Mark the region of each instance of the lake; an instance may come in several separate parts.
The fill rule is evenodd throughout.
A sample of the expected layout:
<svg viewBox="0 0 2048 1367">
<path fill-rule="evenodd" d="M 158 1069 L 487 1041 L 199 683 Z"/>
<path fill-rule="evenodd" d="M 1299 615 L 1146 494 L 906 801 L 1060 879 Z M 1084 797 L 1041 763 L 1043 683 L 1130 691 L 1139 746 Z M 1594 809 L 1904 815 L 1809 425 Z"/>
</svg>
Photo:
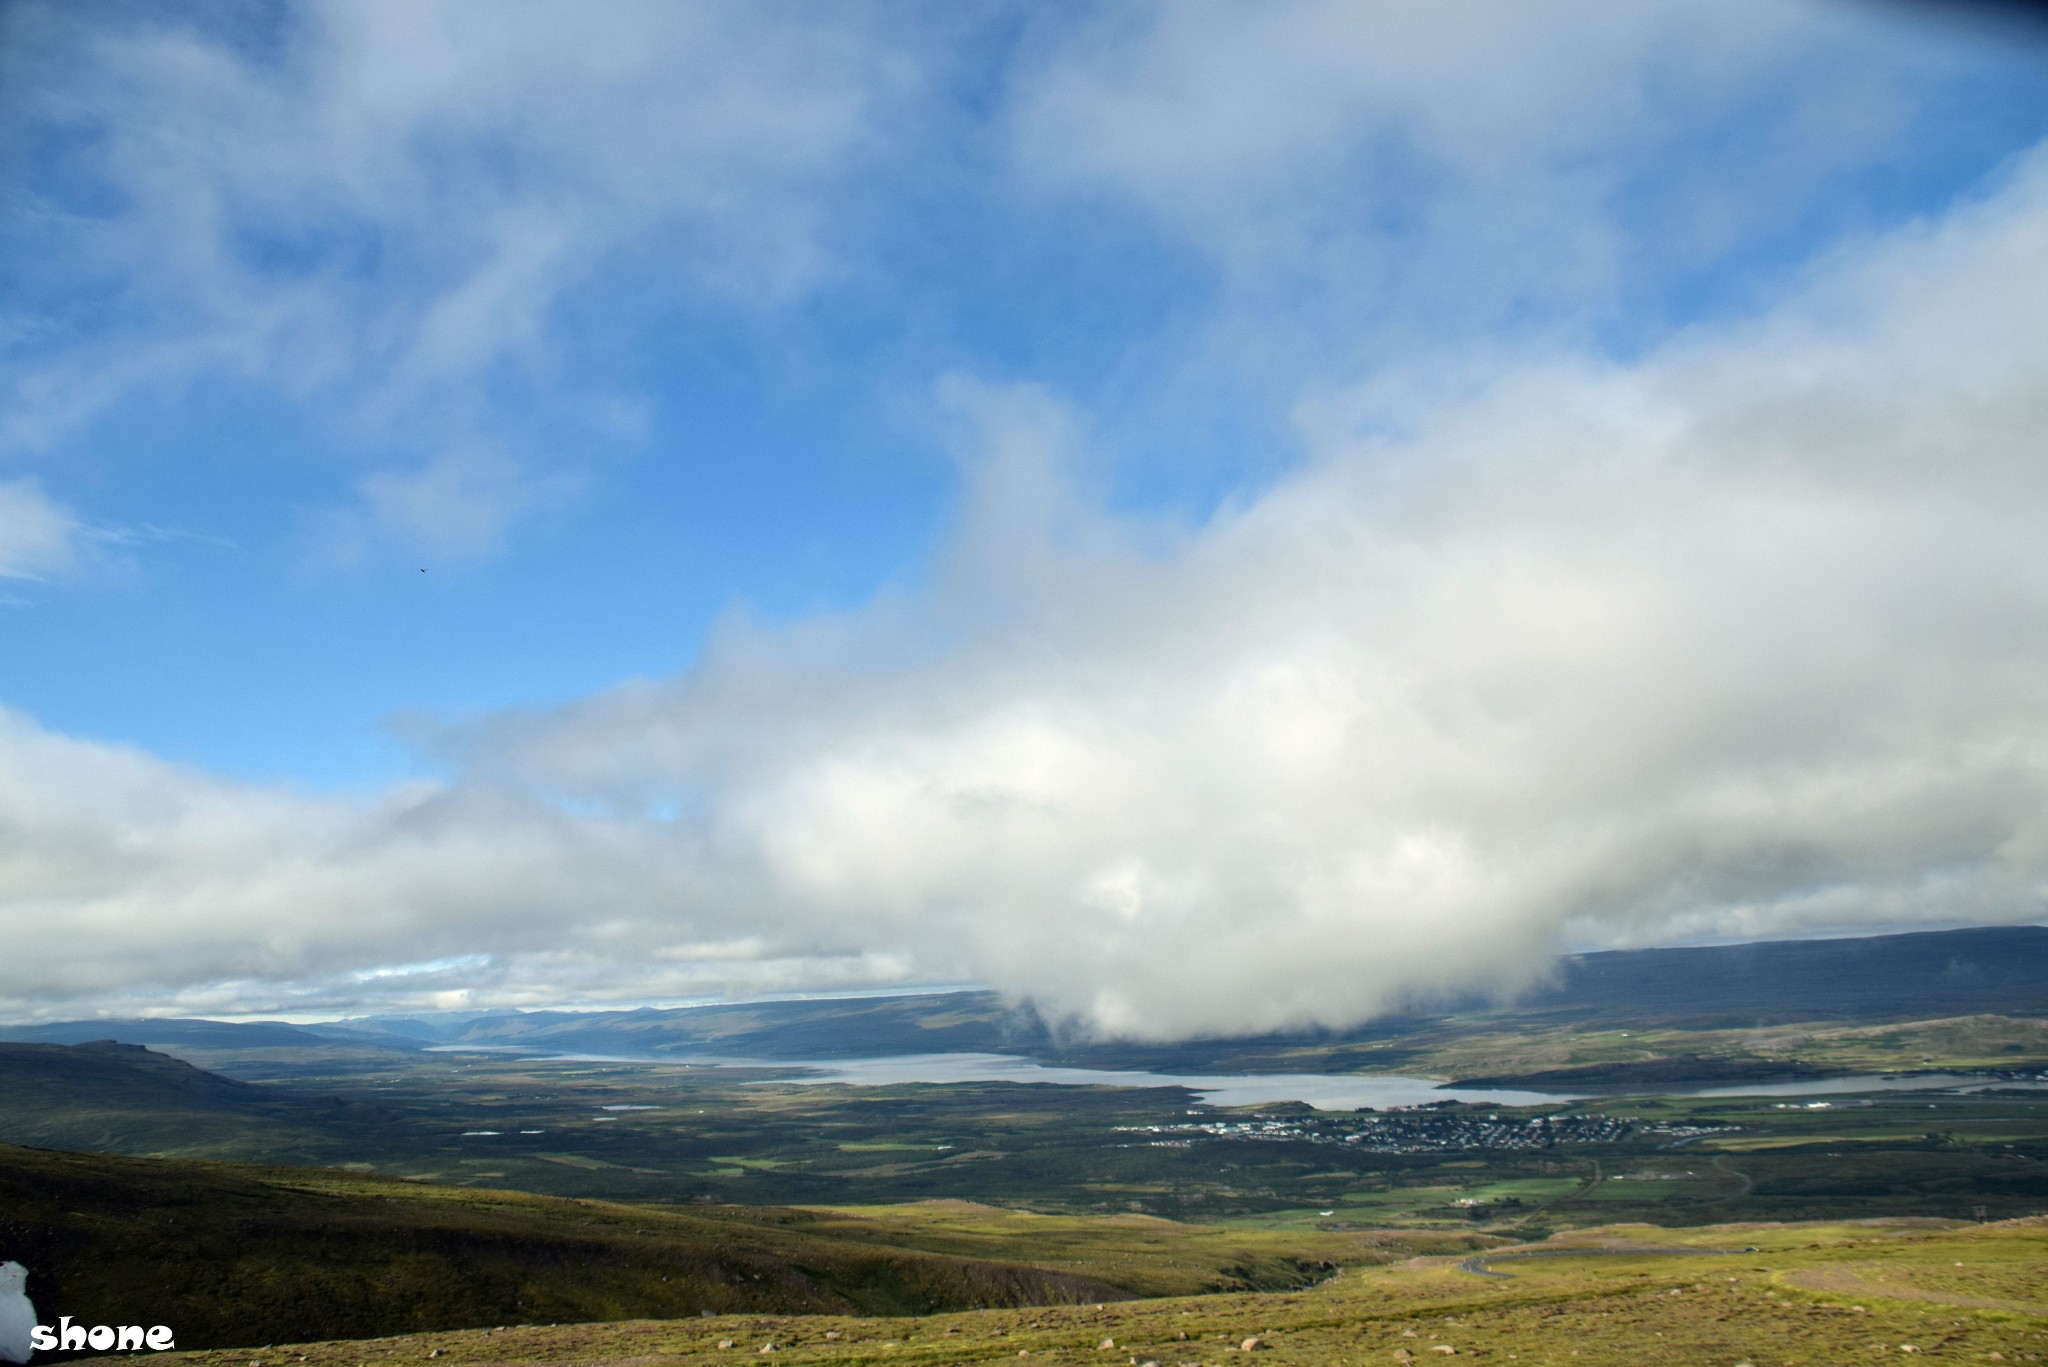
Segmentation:
<svg viewBox="0 0 2048 1367">
<path fill-rule="evenodd" d="M 1815 1079 L 1652 1089 L 1588 1089 L 1558 1092 L 1445 1084 L 1427 1077 L 1296 1073 L 1252 1074 L 1175 1074 L 1051 1065 L 1018 1056 L 984 1053 L 935 1053 L 848 1060 L 772 1060 L 672 1055 L 605 1055 L 547 1052 L 511 1046 L 437 1046 L 433 1052 L 473 1052 L 548 1057 L 591 1062 L 684 1064 L 783 1074 L 763 1083 L 857 1086 L 991 1082 L 1080 1086 L 1188 1088 L 1200 1103 L 1225 1107 L 1300 1101 L 1320 1110 L 1392 1109 L 1448 1101 L 1519 1106 L 1561 1103 L 1621 1095 L 1750 1096 L 1823 1096 L 1890 1091 L 1931 1091 L 1991 1086 L 2039 1088 L 2039 1083 L 2009 1082 L 1962 1074 L 1852 1075 Z"/>
</svg>

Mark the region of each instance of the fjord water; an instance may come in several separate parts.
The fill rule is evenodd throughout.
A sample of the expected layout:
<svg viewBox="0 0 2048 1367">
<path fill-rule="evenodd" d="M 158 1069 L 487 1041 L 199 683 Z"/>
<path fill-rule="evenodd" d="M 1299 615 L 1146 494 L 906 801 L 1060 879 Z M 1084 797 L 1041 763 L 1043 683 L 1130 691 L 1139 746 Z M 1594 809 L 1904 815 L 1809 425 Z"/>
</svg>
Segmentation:
<svg viewBox="0 0 2048 1367">
<path fill-rule="evenodd" d="M 1059 1066 L 1007 1055 L 962 1053 L 915 1055 L 807 1064 L 815 1073 L 794 1080 L 808 1083 L 876 1086 L 909 1083 L 997 1082 L 1126 1087 L 1184 1087 L 1196 1092 L 1204 1104 L 1230 1106 L 1297 1101 L 1325 1110 L 1389 1109 L 1449 1100 L 1502 1105 L 1534 1105 L 1568 1098 L 1538 1092 L 1486 1087 L 1449 1088 L 1432 1079 L 1405 1076 L 1320 1074 L 1188 1075 Z"/>
<path fill-rule="evenodd" d="M 1182 1074 L 1064 1066 L 1012 1055 L 967 1052 L 892 1055 L 850 1060 L 774 1060 L 700 1056 L 554 1053 L 511 1046 L 436 1046 L 432 1052 L 475 1052 L 547 1057 L 594 1062 L 685 1064 L 775 1074 L 755 1080 L 787 1084 L 875 1086 L 993 1082 L 1068 1086 L 1179 1087 L 1192 1091 L 1203 1105 L 1226 1106 L 1303 1102 L 1319 1110 L 1395 1109 L 1448 1101 L 1515 1106 L 1553 1104 L 1606 1096 L 1654 1094 L 1680 1096 L 1823 1096 L 1892 1091 L 1922 1091 L 1979 1088 L 1988 1085 L 2034 1089 L 2039 1083 L 1994 1080 L 1967 1074 L 1848 1075 L 1797 1080 L 1687 1086 L 1581 1088 L 1566 1092 L 1449 1084 L 1431 1078 L 1397 1075 L 1286 1073 L 1250 1074 Z"/>
<path fill-rule="evenodd" d="M 918 1084 L 1001 1083 L 1132 1088 L 1182 1087 L 1195 1092 L 1203 1104 L 1232 1106 L 1299 1101 L 1324 1110 L 1387 1109 L 1447 1101 L 1508 1105 L 1534 1105 L 1574 1099 L 1561 1094 L 1492 1087 L 1456 1087 L 1428 1078 L 1410 1076 L 1285 1073 L 1259 1074 L 1177 1074 L 1045 1064 L 1022 1056 L 971 1052 L 909 1054 L 834 1060 L 753 1059 L 717 1056 L 629 1054 L 555 1053 L 513 1046 L 434 1045 L 429 1052 L 471 1052 L 592 1062 L 685 1064 L 695 1067 L 744 1070 L 763 1083 L 856 1086 L 884 1086 Z"/>
<path fill-rule="evenodd" d="M 1445 1101 L 1506 1105 L 1538 1105 L 1615 1095 L 1766 1096 L 1848 1095 L 1868 1092 L 1942 1090 L 1992 1085 L 2034 1088 L 2041 1084 L 2001 1081 L 1965 1074 L 1860 1075 L 1691 1087 L 1582 1088 L 1568 1093 L 1446 1083 L 1412 1076 L 1285 1073 L 1240 1075 L 1171 1074 L 1044 1065 L 1029 1059 L 993 1054 L 931 1054 L 803 1064 L 815 1074 L 792 1080 L 819 1084 L 864 1085 L 995 1081 L 1068 1085 L 1189 1088 L 1208 1105 L 1234 1106 L 1295 1101 L 1323 1110 L 1391 1109 Z"/>
</svg>

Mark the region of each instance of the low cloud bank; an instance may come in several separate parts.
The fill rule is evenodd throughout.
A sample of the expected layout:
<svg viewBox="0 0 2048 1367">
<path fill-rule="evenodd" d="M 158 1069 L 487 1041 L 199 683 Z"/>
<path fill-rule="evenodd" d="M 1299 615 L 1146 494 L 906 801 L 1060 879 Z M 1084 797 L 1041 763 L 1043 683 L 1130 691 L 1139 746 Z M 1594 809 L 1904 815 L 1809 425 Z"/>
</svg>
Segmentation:
<svg viewBox="0 0 2048 1367">
<path fill-rule="evenodd" d="M 209 1010 L 625 1000 L 735 990 L 978 978 L 1099 1030 L 1156 1037 L 1353 1021 L 1436 993 L 1515 990 L 1568 939 L 1613 943 L 2038 919 L 2048 881 L 2048 457 L 2048 169 L 2035 157 L 1990 198 L 1841 258 L 1770 318 L 1681 341 L 1640 363 L 1530 362 L 1455 395 L 1419 385 L 1321 406 L 1322 449 L 1302 470 L 1194 528 L 1135 526 L 1091 508 L 1059 473 L 1086 431 L 1042 393 L 956 384 L 970 503 L 932 587 L 795 629 L 730 628 L 687 676 L 627 686 L 553 713 L 491 717 L 436 738 L 455 776 L 363 807 L 236 786 L 0 716 L 0 995 L 53 1010 L 138 1000 Z"/>
</svg>

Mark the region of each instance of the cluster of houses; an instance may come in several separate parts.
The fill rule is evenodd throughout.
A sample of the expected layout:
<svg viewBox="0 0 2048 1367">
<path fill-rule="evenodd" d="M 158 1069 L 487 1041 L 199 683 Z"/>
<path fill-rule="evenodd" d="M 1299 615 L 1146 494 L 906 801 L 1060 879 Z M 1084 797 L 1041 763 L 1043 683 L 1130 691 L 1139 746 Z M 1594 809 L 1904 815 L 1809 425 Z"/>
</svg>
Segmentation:
<svg viewBox="0 0 2048 1367">
<path fill-rule="evenodd" d="M 1262 1116 L 1121 1127 L 1124 1132 L 1159 1136 L 1148 1143 L 1157 1147 L 1188 1147 L 1198 1139 L 1338 1144 L 1373 1153 L 1422 1153 L 1464 1150 L 1539 1150 L 1562 1144 L 1604 1144 L 1622 1141 L 1632 1132 L 1633 1122 L 1600 1114 L 1541 1115 L 1530 1117 L 1467 1114 L 1427 1108 L 1334 1116 Z"/>
</svg>

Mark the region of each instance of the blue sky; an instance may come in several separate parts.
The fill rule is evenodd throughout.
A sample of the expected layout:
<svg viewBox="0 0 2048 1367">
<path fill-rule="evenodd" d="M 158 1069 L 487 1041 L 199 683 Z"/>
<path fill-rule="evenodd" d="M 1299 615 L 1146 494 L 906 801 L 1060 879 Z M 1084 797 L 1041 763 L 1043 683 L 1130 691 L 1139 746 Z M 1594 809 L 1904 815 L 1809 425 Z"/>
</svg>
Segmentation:
<svg viewBox="0 0 2048 1367">
<path fill-rule="evenodd" d="M 2038 917 L 2043 732 L 2029 646 L 2046 604 L 2022 549 L 2042 467 L 2027 274 L 2048 128 L 2048 36 L 1990 10 L 1834 0 L 1621 4 L 621 5 L 285 4 L 147 5 L 71 0 L 0 13 L 0 152 L 10 164 L 0 252 L 0 706 L 6 707 L 0 924 L 27 953 L 0 989 L 23 1013 L 559 1003 L 981 979 L 1114 1031 L 1164 1033 L 1354 1019 L 1419 994 L 1525 982 L 1560 947 Z"/>
</svg>

